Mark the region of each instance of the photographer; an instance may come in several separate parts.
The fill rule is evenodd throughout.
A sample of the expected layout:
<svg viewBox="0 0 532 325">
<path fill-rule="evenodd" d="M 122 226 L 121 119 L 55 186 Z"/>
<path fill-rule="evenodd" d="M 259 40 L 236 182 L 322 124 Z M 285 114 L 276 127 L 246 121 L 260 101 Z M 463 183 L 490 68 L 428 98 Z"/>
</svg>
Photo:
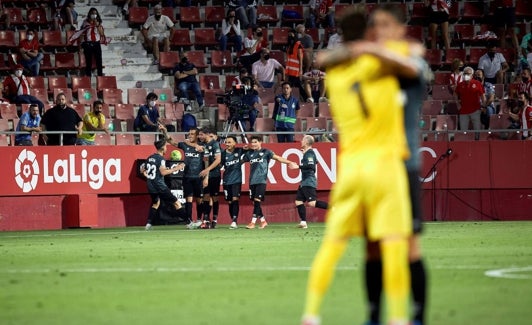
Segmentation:
<svg viewBox="0 0 532 325">
<path fill-rule="evenodd" d="M 250 124 L 249 131 L 254 132 L 254 127 L 261 101 L 256 90 L 255 91 L 253 81 L 251 77 L 242 77 L 242 83 L 234 87 L 230 92 L 226 94 L 225 101 L 230 113 L 230 121 L 233 123 L 240 122 L 242 125 L 243 131 L 246 131 L 245 122 L 248 119 Z"/>
</svg>

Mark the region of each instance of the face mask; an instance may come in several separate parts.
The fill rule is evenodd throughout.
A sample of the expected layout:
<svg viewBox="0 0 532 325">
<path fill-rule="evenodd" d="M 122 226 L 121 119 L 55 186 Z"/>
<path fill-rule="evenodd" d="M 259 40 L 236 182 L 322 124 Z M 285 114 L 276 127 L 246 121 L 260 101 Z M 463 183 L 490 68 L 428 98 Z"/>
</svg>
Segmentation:
<svg viewBox="0 0 532 325">
<path fill-rule="evenodd" d="M 31 41 L 34 39 L 34 36 L 32 35 L 28 35 L 27 38 L 30 42 Z"/>
<path fill-rule="evenodd" d="M 520 107 L 524 107 L 524 101 L 520 100 L 518 102 L 518 106 Z"/>
<path fill-rule="evenodd" d="M 154 107 L 156 105 L 156 101 L 153 100 L 149 102 L 149 106 L 152 107 Z"/>
<path fill-rule="evenodd" d="M 463 76 L 464 80 L 465 81 L 470 81 L 471 79 L 471 75 L 465 75 Z"/>
<path fill-rule="evenodd" d="M 16 70 L 15 73 L 16 76 L 20 78 L 22 76 L 23 72 L 22 70 Z"/>
<path fill-rule="evenodd" d="M 489 52 L 487 53 L 490 58 L 493 59 L 495 55 L 495 53 L 493 52 Z"/>
<path fill-rule="evenodd" d="M 160 19 L 162 15 L 155 15 L 155 19 L 158 20 Z"/>
<path fill-rule="evenodd" d="M 91 19 L 96 20 L 97 19 L 97 15 L 96 14 L 92 14 L 91 17 Z"/>
<path fill-rule="evenodd" d="M 269 60 L 270 56 L 271 55 L 267 54 L 263 56 L 264 60 Z"/>
<path fill-rule="evenodd" d="M 297 36 L 298 38 L 302 38 L 303 35 L 300 33 L 298 33 Z"/>
<path fill-rule="evenodd" d="M 482 78 L 480 77 L 476 77 L 475 75 L 474 79 L 478 81 L 482 82 Z"/>
<path fill-rule="evenodd" d="M 257 32 L 256 35 L 258 37 L 262 37 L 263 36 L 263 32 Z"/>
<path fill-rule="evenodd" d="M 182 63 L 187 63 L 188 62 L 188 58 L 187 57 L 183 57 L 181 60 Z"/>
</svg>

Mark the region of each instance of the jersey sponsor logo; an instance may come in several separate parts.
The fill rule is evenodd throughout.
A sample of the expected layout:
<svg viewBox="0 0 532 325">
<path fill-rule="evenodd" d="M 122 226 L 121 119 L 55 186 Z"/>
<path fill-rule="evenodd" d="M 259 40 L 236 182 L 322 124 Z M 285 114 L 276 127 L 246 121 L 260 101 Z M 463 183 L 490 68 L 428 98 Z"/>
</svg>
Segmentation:
<svg viewBox="0 0 532 325">
<path fill-rule="evenodd" d="M 121 159 L 115 159 L 113 158 L 106 160 L 95 158 L 89 160 L 87 150 L 81 150 L 80 157 L 75 154 L 68 154 L 68 157 L 51 161 L 48 154 L 44 154 L 40 157 L 30 150 L 25 149 L 20 152 L 15 162 L 15 182 L 25 194 L 36 189 L 40 181 L 46 184 L 86 183 L 92 189 L 97 190 L 101 188 L 105 181 L 110 182 L 121 182 Z M 43 167 L 41 172 L 41 162 Z"/>
<path fill-rule="evenodd" d="M 263 158 L 262 157 L 260 158 L 255 158 L 250 160 L 250 164 L 261 163 L 263 162 Z"/>
<path fill-rule="evenodd" d="M 200 156 L 200 154 L 196 152 L 186 152 L 185 155 L 185 157 L 195 158 L 199 158 Z"/>
<path fill-rule="evenodd" d="M 229 161 L 226 161 L 225 166 L 229 167 L 230 166 L 235 165 L 239 163 L 239 160 L 233 160 Z"/>
</svg>

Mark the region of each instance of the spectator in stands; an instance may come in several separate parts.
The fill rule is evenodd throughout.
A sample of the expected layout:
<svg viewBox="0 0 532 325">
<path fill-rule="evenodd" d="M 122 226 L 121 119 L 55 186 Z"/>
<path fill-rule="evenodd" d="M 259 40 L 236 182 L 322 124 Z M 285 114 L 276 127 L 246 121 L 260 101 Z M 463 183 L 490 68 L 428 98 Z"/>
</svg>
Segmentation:
<svg viewBox="0 0 532 325">
<path fill-rule="evenodd" d="M 154 59 L 153 64 L 158 66 L 159 62 L 159 46 L 162 42 L 165 53 L 170 50 L 170 39 L 172 38 L 174 31 L 174 24 L 170 18 L 165 15 L 162 15 L 162 8 L 160 4 L 153 7 L 153 14 L 146 21 L 142 27 L 142 34 L 144 38 L 145 49 L 152 50 Z"/>
<path fill-rule="evenodd" d="M 30 28 L 26 33 L 26 39 L 20 40 L 19 45 L 19 53 L 21 58 L 20 62 L 26 69 L 30 70 L 33 76 L 38 76 L 40 69 L 40 61 L 45 57 L 39 50 L 39 41 L 36 35 L 35 30 Z"/>
<path fill-rule="evenodd" d="M 227 48 L 227 42 L 233 42 L 235 47 L 235 51 L 240 52 L 242 48 L 242 41 L 240 25 L 240 21 L 236 17 L 236 13 L 234 9 L 229 9 L 227 13 L 226 18 L 222 21 L 222 25 L 221 34 L 219 39 L 220 45 L 220 49 L 224 52 Z"/>
<path fill-rule="evenodd" d="M 248 76 L 242 78 L 243 86 L 244 84 L 245 93 L 242 97 L 242 103 L 246 109 L 240 116 L 240 120 L 245 129 L 245 119 L 249 120 L 249 124 L 250 126 L 249 131 L 254 133 L 254 126 L 259 110 L 261 106 L 261 101 L 258 95 L 258 93 L 254 88 L 253 79 Z"/>
<path fill-rule="evenodd" d="M 306 35 L 305 26 L 299 23 L 296 27 L 297 36 L 303 47 L 304 51 L 303 72 L 309 71 L 312 61 L 313 57 L 314 43 L 311 36 L 307 34 Z"/>
<path fill-rule="evenodd" d="M 317 68 L 317 63 L 313 61 L 311 70 L 303 74 L 304 89 L 307 97 L 307 102 L 312 102 L 312 103 L 317 101 L 322 102 L 326 102 L 325 91 L 326 91 L 325 84 L 325 79 L 326 73 Z"/>
<path fill-rule="evenodd" d="M 242 22 L 242 27 L 247 29 L 248 28 L 255 28 L 257 25 L 257 0 L 231 0 L 228 5 L 230 9 L 235 10 L 238 17 L 238 20 Z"/>
<path fill-rule="evenodd" d="M 532 32 L 529 33 L 523 36 L 520 47 L 521 51 L 521 54 L 523 58 L 524 65 L 529 66 L 527 67 L 532 68 Z"/>
<path fill-rule="evenodd" d="M 138 4 L 137 0 L 126 0 L 122 8 L 122 13 L 123 15 L 127 15 L 130 7 L 137 7 L 138 5 Z"/>
<path fill-rule="evenodd" d="M 303 47 L 300 41 L 296 37 L 296 30 L 292 30 L 288 32 L 286 55 L 287 60 L 286 64 L 285 73 L 288 81 L 292 87 L 296 87 L 300 89 L 300 93 L 303 93 L 302 88 L 301 79 L 303 75 L 303 70 L 304 52 Z"/>
<path fill-rule="evenodd" d="M 491 0 L 490 5 L 493 3 L 495 9 L 494 12 L 494 24 L 497 29 L 497 35 L 500 40 L 500 44 L 501 48 L 506 48 L 506 37 L 509 33 L 512 43 L 512 45 L 518 56 L 519 54 L 519 49 L 517 37 L 515 31 L 516 17 L 515 8 L 512 0 Z"/>
<path fill-rule="evenodd" d="M 257 27 L 253 29 L 253 34 L 248 37 L 244 38 L 244 49 L 241 53 L 239 60 L 242 66 L 248 70 L 246 71 L 251 71 L 252 64 L 260 59 L 261 52 L 262 48 L 266 48 L 268 43 L 267 39 L 263 35 L 263 31 L 261 27 Z"/>
<path fill-rule="evenodd" d="M 334 17 L 335 15 L 334 8 L 332 0 L 309 0 L 310 14 L 310 28 L 316 28 L 320 26 L 325 27 L 333 28 L 335 25 Z"/>
<path fill-rule="evenodd" d="M 272 116 L 274 123 L 275 131 L 280 132 L 293 132 L 291 133 L 281 133 L 277 134 L 278 143 L 285 142 L 294 142 L 294 133 L 297 116 L 297 111 L 300 109 L 299 102 L 296 98 L 291 95 L 292 91 L 292 88 L 289 82 L 286 81 L 282 83 L 282 94 L 276 96 L 275 100 L 275 104 Z"/>
<path fill-rule="evenodd" d="M 193 91 L 196 97 L 196 100 L 200 108 L 204 106 L 204 102 L 202 94 L 199 83 L 196 77 L 198 73 L 197 69 L 193 63 L 189 62 L 188 58 L 188 54 L 185 52 L 180 52 L 180 62 L 174 67 L 173 74 L 175 78 L 175 84 L 176 90 L 180 92 L 177 95 L 184 99 L 189 100 L 189 96 L 188 91 Z"/>
<path fill-rule="evenodd" d="M 41 121 L 41 117 L 39 113 L 39 107 L 35 104 L 30 104 L 28 111 L 22 114 L 18 123 L 16 127 L 16 132 L 23 132 L 25 133 L 16 134 L 15 139 L 15 145 L 20 146 L 33 146 L 32 137 L 32 132 L 41 132 L 40 121 Z"/>
<path fill-rule="evenodd" d="M 282 80 L 284 80 L 285 70 L 284 68 L 276 59 L 270 58 L 270 52 L 268 48 L 263 48 L 261 52 L 261 57 L 259 61 L 253 63 L 252 68 L 252 74 L 256 84 L 261 88 L 273 88 L 275 84 L 276 69 L 281 70 L 283 75 Z"/>
<path fill-rule="evenodd" d="M 9 30 L 11 27 L 11 20 L 9 16 L 5 11 L 3 4 L 0 4 L 0 30 Z"/>
<path fill-rule="evenodd" d="M 75 131 L 78 133 L 47 134 L 43 134 L 43 140 L 48 145 L 75 145 L 76 143 L 77 135 L 81 135 L 83 132 L 83 122 L 81 118 L 75 110 L 67 105 L 66 97 L 64 93 L 59 93 L 56 97 L 55 106 L 45 112 L 41 120 L 41 127 L 43 132 L 48 131 L 68 131 L 70 132 Z"/>
<path fill-rule="evenodd" d="M 245 68 L 241 68 L 239 72 L 239 75 L 235 77 L 235 81 L 233 82 L 232 86 L 242 85 L 243 84 L 242 79 L 249 76 L 248 70 Z M 228 88 L 230 87 L 225 87 Z"/>
<path fill-rule="evenodd" d="M 524 92 L 527 93 L 532 99 L 532 83 L 531 68 L 523 68 L 521 72 L 521 76 L 520 81 L 517 85 L 517 89 L 518 93 Z"/>
<path fill-rule="evenodd" d="M 102 20 L 98 11 L 96 8 L 92 7 L 89 11 L 87 17 L 83 22 L 81 28 L 83 32 L 81 36 L 81 46 L 84 52 L 86 66 L 85 69 L 85 75 L 90 77 L 92 74 L 92 64 L 94 59 L 96 63 L 97 73 L 98 76 L 103 76 L 103 67 L 101 43 L 106 44 L 106 38 L 104 33 L 104 29 L 102 24 Z"/>
<path fill-rule="evenodd" d="M 457 85 L 462 81 L 462 71 L 464 67 L 464 65 L 463 61 L 457 58 L 456 58 L 452 60 L 451 67 L 451 73 L 449 77 L 449 86 L 451 90 L 453 94 L 455 90 Z"/>
<path fill-rule="evenodd" d="M 478 81 L 483 85 L 485 94 L 486 101 L 482 104 L 481 117 L 481 122 L 485 127 L 487 130 L 489 127 L 490 116 L 496 114 L 496 109 L 494 104 L 495 96 L 495 89 L 494 85 L 489 82 L 485 81 L 484 73 L 482 69 L 477 69 L 474 74 L 474 79 Z"/>
<path fill-rule="evenodd" d="M 425 0 L 425 4 L 427 5 L 429 12 L 429 36 L 431 39 L 431 49 L 437 49 L 436 44 L 438 39 L 437 34 L 438 24 L 441 28 L 441 33 L 445 49 L 449 49 L 450 45 L 449 32 L 449 6 L 447 0 Z M 459 5 L 457 3 L 453 5 Z"/>
<path fill-rule="evenodd" d="M 44 104 L 38 99 L 30 94 L 30 89 L 31 89 L 26 77 L 23 73 L 24 68 L 21 64 L 16 65 L 14 70 L 14 74 L 6 77 L 3 84 L 4 97 L 8 99 L 11 103 L 20 104 L 37 104 L 41 113 L 44 111 Z"/>
<path fill-rule="evenodd" d="M 483 87 L 481 83 L 473 78 L 474 70 L 470 67 L 465 67 L 463 73 L 463 81 L 458 84 L 455 91 L 457 96 L 460 101 L 459 116 L 459 120 L 460 130 L 469 130 L 469 123 L 472 122 L 473 128 L 475 130 L 481 130 L 481 120 L 480 118 L 482 106 L 486 104 L 486 99 Z M 476 133 L 475 138 L 478 140 L 480 134 Z"/>
<path fill-rule="evenodd" d="M 159 121 L 160 117 L 159 112 L 157 105 L 158 96 L 152 92 L 147 95 L 145 104 L 139 107 L 134 123 L 134 128 L 136 131 L 149 132 L 157 132 L 159 129 Z"/>
<path fill-rule="evenodd" d="M 102 131 L 109 134 L 110 130 L 106 124 L 106 120 L 104 114 L 102 113 L 103 101 L 97 100 L 93 103 L 91 111 L 85 114 L 83 118 L 83 133 L 77 136 L 76 145 L 95 145 L 95 135 L 94 131 Z"/>
<path fill-rule="evenodd" d="M 528 131 L 532 128 L 532 105 L 530 105 L 530 98 L 529 94 L 525 92 L 519 93 L 518 106 L 522 113 L 521 116 L 521 125 L 524 130 L 523 133 L 523 139 L 532 140 L 532 132 Z"/>
<path fill-rule="evenodd" d="M 59 13 L 59 24 L 67 30 L 76 30 L 78 25 L 78 14 L 75 8 L 75 0 L 66 0 L 60 8 Z"/>
<path fill-rule="evenodd" d="M 505 72 L 510 68 L 503 55 L 503 54 L 497 52 L 495 44 L 491 41 L 487 46 L 487 53 L 480 57 L 479 61 L 478 68 L 483 70 L 485 74 L 485 80 L 493 84 L 500 84 L 504 83 L 505 77 Z"/>
<path fill-rule="evenodd" d="M 343 42 L 343 38 L 342 35 L 343 33 L 341 28 L 339 27 L 337 27 L 335 33 L 329 37 L 328 43 L 327 45 L 327 49 L 333 49 L 337 47 Z"/>
</svg>

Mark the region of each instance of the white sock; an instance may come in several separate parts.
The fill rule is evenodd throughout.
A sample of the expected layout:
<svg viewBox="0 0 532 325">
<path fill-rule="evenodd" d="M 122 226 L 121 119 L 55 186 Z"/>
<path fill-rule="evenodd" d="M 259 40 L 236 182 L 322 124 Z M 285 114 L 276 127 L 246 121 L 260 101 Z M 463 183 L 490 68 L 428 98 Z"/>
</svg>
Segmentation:
<svg viewBox="0 0 532 325">
<path fill-rule="evenodd" d="M 257 219 L 256 217 L 253 217 L 251 222 L 254 224 L 256 223 Z"/>
</svg>

